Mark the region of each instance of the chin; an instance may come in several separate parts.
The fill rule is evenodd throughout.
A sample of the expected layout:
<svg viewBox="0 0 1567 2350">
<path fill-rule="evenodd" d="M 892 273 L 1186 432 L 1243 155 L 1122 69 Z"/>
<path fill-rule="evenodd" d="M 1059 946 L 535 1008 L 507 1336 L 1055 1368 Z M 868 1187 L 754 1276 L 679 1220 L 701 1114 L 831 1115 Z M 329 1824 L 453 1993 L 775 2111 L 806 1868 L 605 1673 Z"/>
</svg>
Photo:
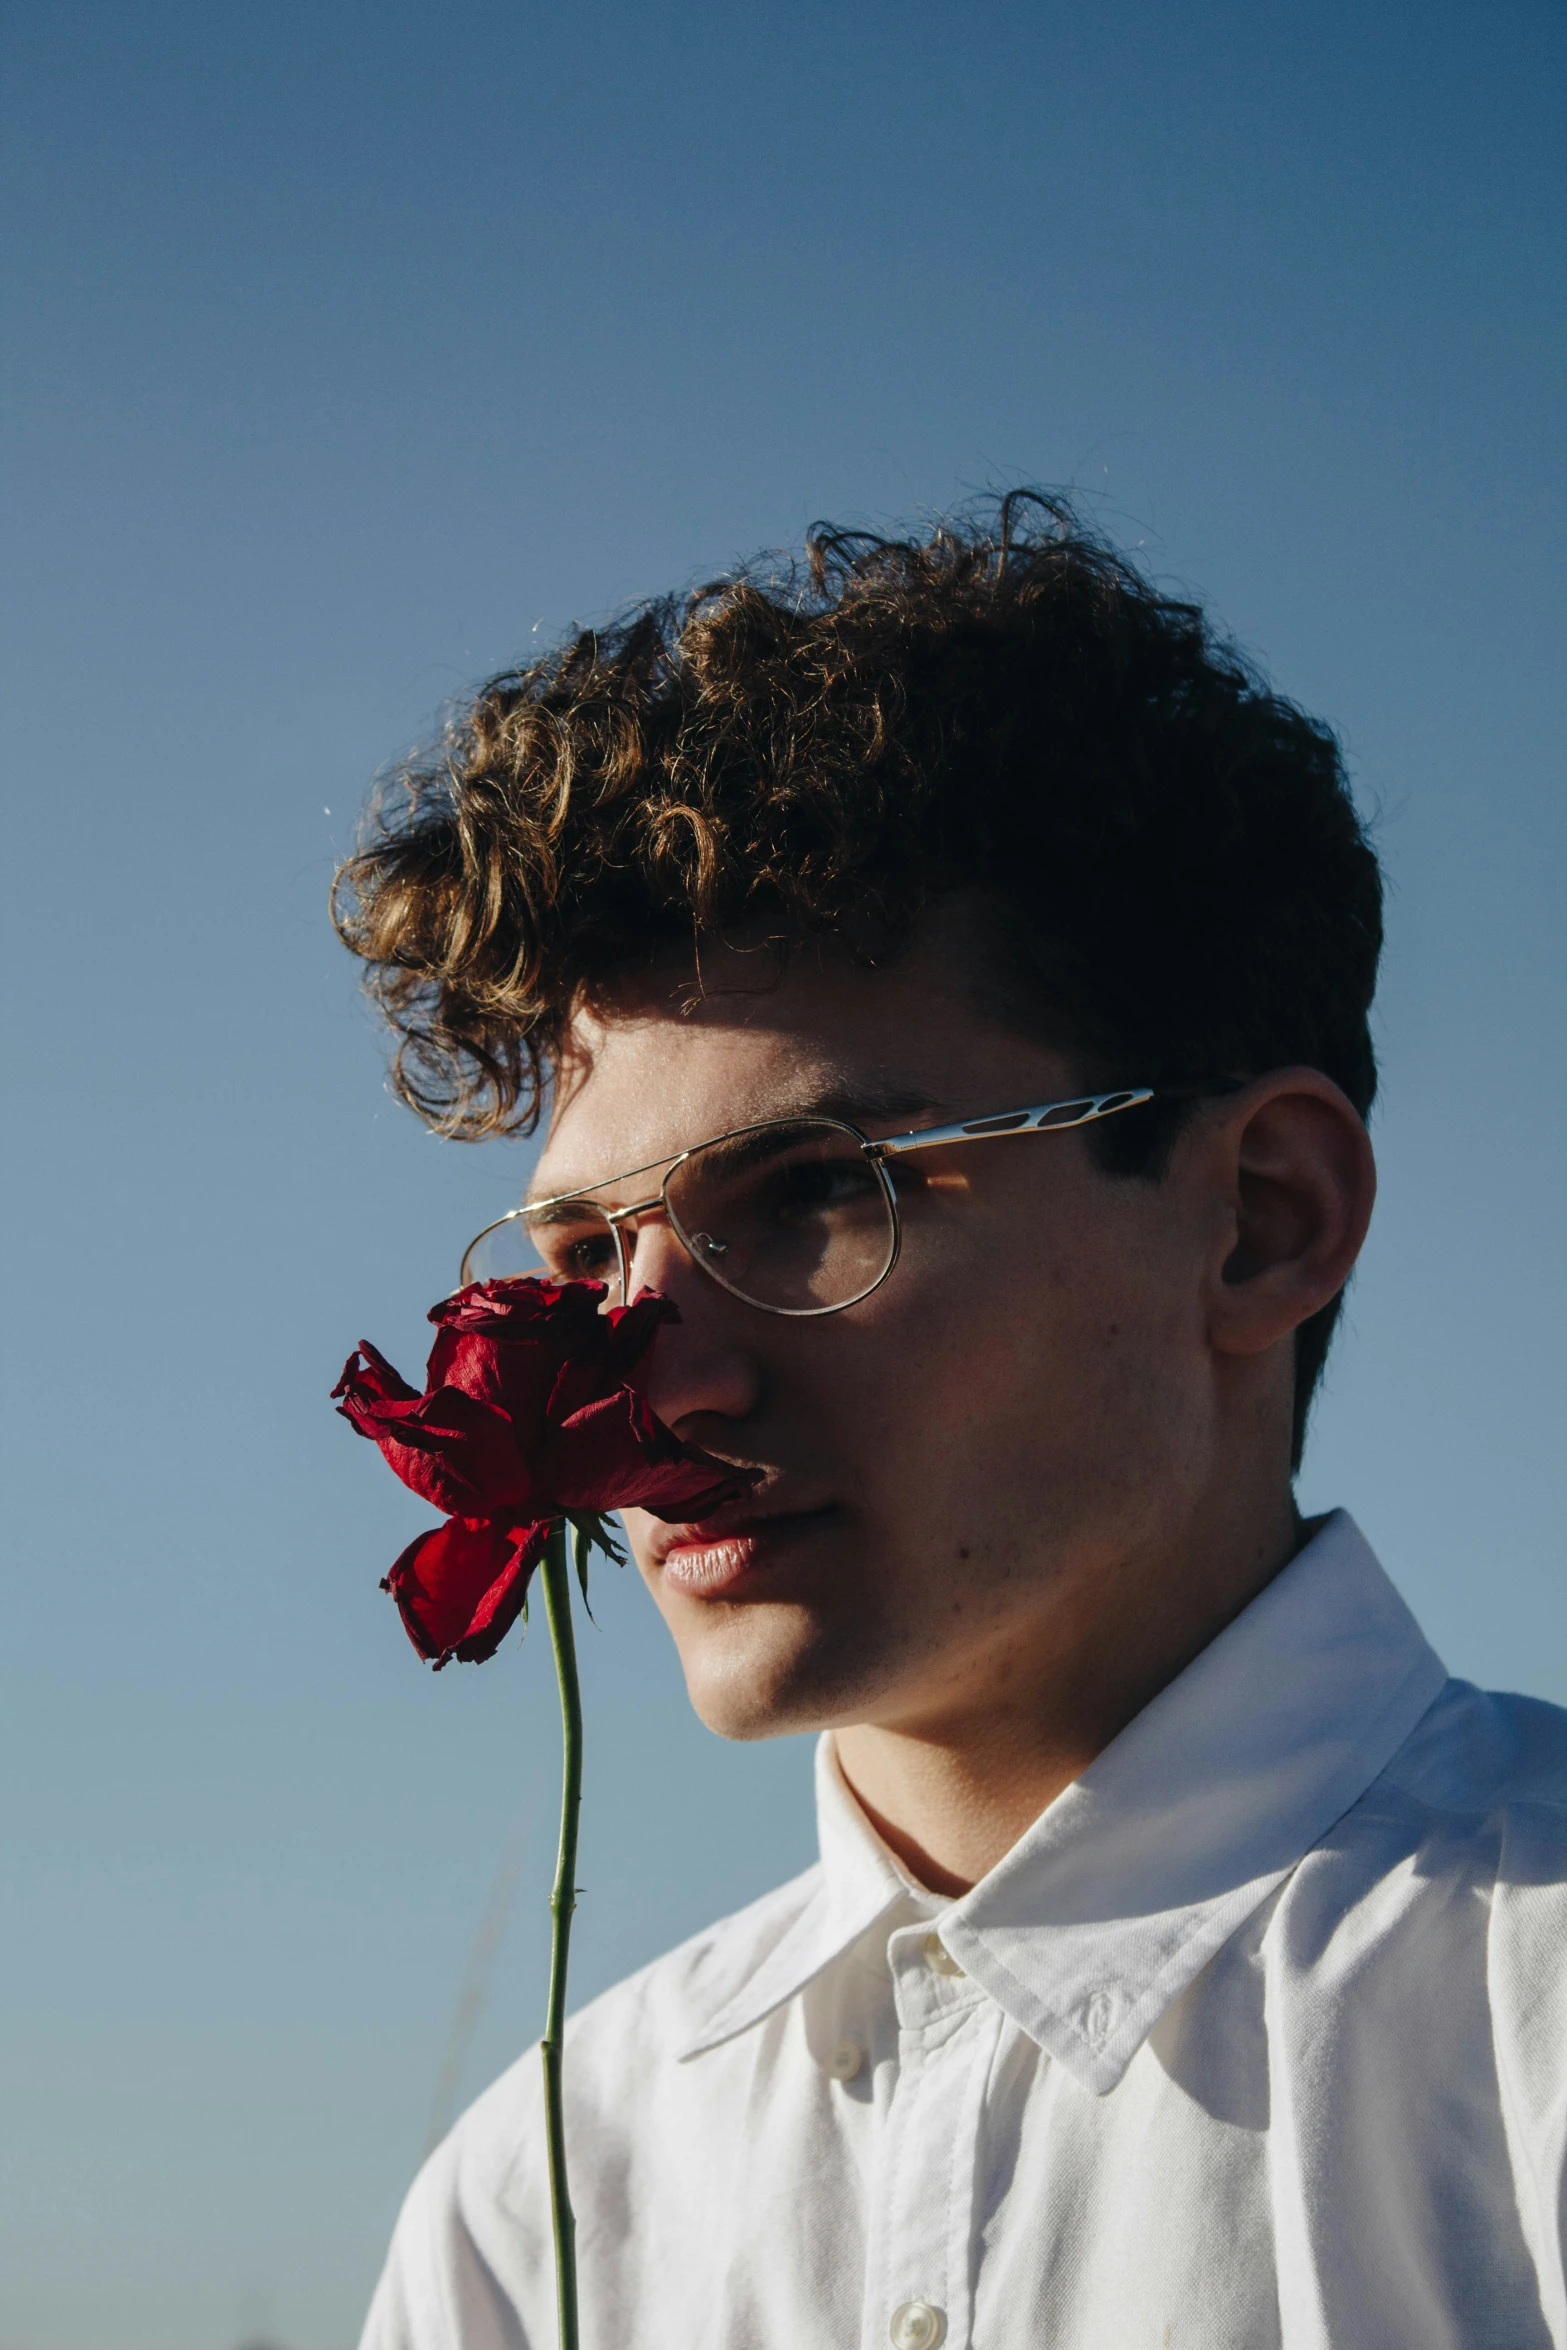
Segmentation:
<svg viewBox="0 0 1567 2350">
<path fill-rule="evenodd" d="M 711 1635 L 685 1644 L 680 1655 L 689 1701 L 705 1728 L 734 1743 L 813 1733 L 859 1720 L 871 1699 L 863 1653 L 852 1660 L 834 1653 L 821 1637 L 799 1641 L 758 1640 L 730 1641 Z"/>
</svg>

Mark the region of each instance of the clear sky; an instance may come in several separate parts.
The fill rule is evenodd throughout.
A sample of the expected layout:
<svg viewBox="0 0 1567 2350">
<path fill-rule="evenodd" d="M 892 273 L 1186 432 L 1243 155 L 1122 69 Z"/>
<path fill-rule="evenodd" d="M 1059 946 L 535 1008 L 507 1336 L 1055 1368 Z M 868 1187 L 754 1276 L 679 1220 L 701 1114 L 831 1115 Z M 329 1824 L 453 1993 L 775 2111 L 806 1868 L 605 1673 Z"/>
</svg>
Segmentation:
<svg viewBox="0 0 1567 2350">
<path fill-rule="evenodd" d="M 472 1947 L 511 1852 L 522 1884 L 461 2069 L 466 2096 L 538 2027 L 556 1740 L 544 1641 L 431 1681 L 375 1583 L 424 1514 L 330 1412 L 326 1390 L 362 1334 L 413 1371 L 463 1238 L 519 1189 L 526 1153 L 434 1142 L 384 1092 L 379 1044 L 323 905 L 367 782 L 454 694 L 572 621 L 798 536 L 815 516 L 877 524 L 1017 479 L 1068 486 L 1161 576 L 1202 593 L 1287 690 L 1338 725 L 1390 869 L 1381 1207 L 1310 1452 L 1303 1498 L 1354 1509 L 1455 1670 L 1567 1701 L 1561 686 L 1563 13 L 1545 0 L 1209 0 L 605 4 L 20 0 L 8 17 L 7 1111 L 4 2095 L 0 2350 L 347 2350 L 432 2112 Z M 646 1598 L 607 1573 L 585 1653 L 590 1764 L 577 1982 L 585 1995 L 810 1859 L 806 1748 L 725 1749 L 693 1725 Z"/>
</svg>

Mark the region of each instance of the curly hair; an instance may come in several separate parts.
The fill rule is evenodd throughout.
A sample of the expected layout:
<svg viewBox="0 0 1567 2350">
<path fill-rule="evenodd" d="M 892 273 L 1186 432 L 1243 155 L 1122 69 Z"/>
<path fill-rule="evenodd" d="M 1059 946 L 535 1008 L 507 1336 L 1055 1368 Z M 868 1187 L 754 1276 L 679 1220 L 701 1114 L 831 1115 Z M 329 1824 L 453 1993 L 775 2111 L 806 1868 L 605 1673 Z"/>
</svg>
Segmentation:
<svg viewBox="0 0 1567 2350">
<path fill-rule="evenodd" d="M 568 638 L 540 660 L 487 682 L 431 749 L 388 777 L 334 889 L 335 918 L 398 1037 L 395 1086 L 440 1131 L 470 1138 L 534 1125 L 574 1007 L 673 947 L 716 934 L 768 939 L 780 960 L 809 938 L 834 934 L 868 962 L 894 957 L 924 907 L 959 889 L 983 894 L 994 1007 L 1016 1025 L 1071 1050 L 1086 1078 L 1142 1083 L 1306 1061 L 1330 1075 L 1364 1114 L 1377 1082 L 1368 1022 L 1381 944 L 1381 882 L 1331 731 L 1278 696 L 1193 604 L 1162 593 L 1059 498 L 1021 490 L 903 540 L 818 526 L 800 563 L 759 563 Z M 1154 1106 L 1099 1129 L 1101 1163 L 1120 1173 L 1159 1173 L 1180 1112 Z M 1338 1302 L 1299 1334 L 1297 1438 Z"/>
</svg>

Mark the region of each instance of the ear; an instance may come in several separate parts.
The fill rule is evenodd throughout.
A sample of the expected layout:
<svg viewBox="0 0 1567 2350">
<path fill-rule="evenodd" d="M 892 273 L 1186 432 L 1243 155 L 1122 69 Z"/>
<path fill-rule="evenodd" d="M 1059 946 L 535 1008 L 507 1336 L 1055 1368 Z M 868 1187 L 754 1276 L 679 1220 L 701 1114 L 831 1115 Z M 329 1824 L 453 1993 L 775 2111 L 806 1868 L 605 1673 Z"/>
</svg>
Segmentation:
<svg viewBox="0 0 1567 2350">
<path fill-rule="evenodd" d="M 1209 1140 L 1226 1197 L 1225 1244 L 1217 1254 L 1208 1297 L 1209 1336 L 1218 1351 L 1234 1355 L 1258 1354 L 1277 1344 L 1339 1293 L 1352 1270 L 1369 1225 L 1376 1189 L 1375 1162 L 1364 1122 L 1340 1088 L 1319 1071 L 1299 1065 L 1270 1072 L 1224 1103 Z"/>
</svg>

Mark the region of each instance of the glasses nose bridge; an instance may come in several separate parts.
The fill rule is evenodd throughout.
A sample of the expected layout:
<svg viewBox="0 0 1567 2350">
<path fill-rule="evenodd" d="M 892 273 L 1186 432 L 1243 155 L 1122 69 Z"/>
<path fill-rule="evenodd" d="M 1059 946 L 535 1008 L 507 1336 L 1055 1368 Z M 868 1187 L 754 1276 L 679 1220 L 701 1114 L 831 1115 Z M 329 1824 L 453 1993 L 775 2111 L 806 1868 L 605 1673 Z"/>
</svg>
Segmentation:
<svg viewBox="0 0 1567 2350">
<path fill-rule="evenodd" d="M 629 1303 L 632 1293 L 632 1264 L 639 1235 L 639 1219 L 650 1216 L 661 1217 L 686 1256 L 691 1259 L 691 1253 L 670 1213 L 665 1195 L 667 1184 L 651 1197 L 613 1209 L 601 1209 L 612 1230 L 620 1264 L 623 1301 Z"/>
<path fill-rule="evenodd" d="M 608 1222 L 618 1231 L 623 1224 L 631 1219 L 656 1211 L 667 1213 L 666 1203 L 661 1192 L 645 1200 L 628 1204 L 619 1208 L 601 1210 Z"/>
</svg>

